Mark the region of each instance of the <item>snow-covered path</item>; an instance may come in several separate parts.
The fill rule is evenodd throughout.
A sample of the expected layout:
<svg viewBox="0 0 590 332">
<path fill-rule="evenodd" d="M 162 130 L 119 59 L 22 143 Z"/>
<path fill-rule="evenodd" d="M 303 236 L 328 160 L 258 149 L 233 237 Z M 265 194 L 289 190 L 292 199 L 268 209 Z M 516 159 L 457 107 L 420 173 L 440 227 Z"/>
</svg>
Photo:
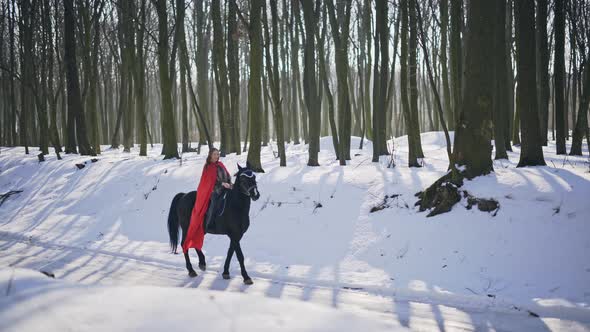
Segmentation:
<svg viewBox="0 0 590 332">
<path fill-rule="evenodd" d="M 521 308 L 508 309 L 491 299 L 485 305 L 477 298 L 460 300 L 456 297 L 434 299 L 427 294 L 399 294 L 353 285 L 336 287 L 304 283 L 306 281 L 269 279 L 256 273 L 251 274 L 255 282 L 252 286 L 245 286 L 234 268 L 232 279 L 228 281 L 221 278 L 219 266 L 211 266 L 196 278 L 187 277 L 184 267 L 174 263 L 182 257 L 172 255 L 170 262 L 105 251 L 40 242 L 2 231 L 0 235 L 0 266 L 25 267 L 35 270 L 52 271 L 57 278 L 85 285 L 120 286 L 132 287 L 151 286 L 189 288 L 181 296 L 202 296 L 202 293 L 191 293 L 191 288 L 216 292 L 234 292 L 251 294 L 260 298 L 271 298 L 292 301 L 304 301 L 339 309 L 356 317 L 360 317 L 386 329 L 401 330 L 408 328 L 412 330 L 466 331 L 479 330 L 512 331 L 586 331 L 590 325 L 586 311 L 573 308 L 559 311 L 557 317 L 549 310 L 534 312 L 543 316 L 538 318 Z M 49 321 L 43 319 L 47 312 L 28 312 L 29 319 L 21 322 L 0 319 L 2 330 L 22 331 L 31 320 Z M 3 298 L 0 302 L 0 318 L 10 316 L 16 308 L 8 308 L 12 303 Z M 101 327 L 130 328 L 141 323 L 136 321 L 114 321 Z M 176 317 L 178 326 L 189 326 L 192 319 L 189 309 L 186 317 Z M 52 311 L 59 311 L 61 302 L 51 299 Z M 183 299 L 169 305 L 177 311 L 184 305 Z M 102 305 L 93 313 L 100 316 L 109 313 Z M 76 330 L 76 326 L 62 322 L 60 326 Z M 38 307 L 39 298 L 34 297 L 32 301 Z M 316 330 L 322 330 L 321 325 L 315 324 Z M 149 296 L 149 291 L 144 291 L 144 297 Z M 26 305 L 27 301 L 23 301 L 19 306 Z M 246 314 L 249 308 L 242 308 Z M 93 329 L 100 330 L 96 325 Z"/>
<path fill-rule="evenodd" d="M 262 149 L 262 163 L 267 173 L 257 175 L 262 198 L 251 206 L 252 223 L 242 242 L 249 274 L 254 278 L 254 286 L 243 286 L 235 257 L 231 267 L 232 281 L 222 280 L 219 271 L 229 244 L 226 237 L 209 235 L 205 241 L 208 270 L 194 279 L 188 278 L 182 256 L 170 254 L 165 223 L 172 196 L 195 189 L 205 155 L 185 154 L 181 161 L 160 161 L 158 146 L 150 149 L 148 158 L 106 149 L 94 164 L 85 156 L 67 155 L 59 162 L 51 154 L 44 163 L 37 163 L 35 155 L 25 156 L 21 148 L 2 148 L 0 155 L 0 193 L 18 189 L 24 191 L 7 199 L 0 208 L 0 330 L 39 330 L 49 323 L 56 330 L 136 329 L 143 324 L 132 320 L 164 318 L 169 313 L 179 322 L 173 326 L 198 326 L 203 316 L 223 317 L 222 312 L 195 313 L 189 309 L 180 317 L 159 306 L 155 314 L 153 301 L 165 301 L 176 311 L 183 312 L 187 299 L 215 297 L 230 307 L 236 302 L 238 313 L 258 312 L 258 320 L 273 321 L 275 315 L 288 322 L 282 330 L 323 330 L 342 326 L 320 322 L 351 317 L 350 326 L 338 331 L 409 329 L 416 330 L 590 331 L 590 175 L 586 148 L 583 157 L 556 156 L 552 145 L 544 149 L 548 167 L 515 169 L 519 151 L 509 153 L 510 161 L 494 161 L 495 173 L 465 183 L 464 188 L 476 196 L 497 198 L 501 206 L 496 215 L 464 208 L 464 200 L 449 213 L 428 219 L 414 207 L 414 195 L 445 173 L 447 161 L 442 133 L 424 133 L 421 137 L 426 156 L 423 169 L 406 167 L 407 144 L 405 138 L 396 139 L 396 168 L 387 168 L 387 158 L 371 164 L 371 146 L 353 150 L 350 165 L 342 168 L 334 159 L 330 138 L 321 138 L 320 167 L 306 167 L 306 145 L 287 146 L 288 168 L 279 167 L 271 146 Z M 43 303 L 51 301 L 54 312 L 71 313 L 71 301 L 55 301 L 49 293 L 26 290 L 29 278 L 43 289 L 61 289 L 63 298 L 82 297 L 77 303 L 88 303 L 84 322 L 99 320 L 101 324 L 79 326 L 79 321 L 55 320 Z M 89 305 L 97 299 L 62 282 L 118 297 L 118 302 L 107 298 L 104 306 Z M 105 319 L 118 310 L 133 311 L 128 325 Z M 43 270 L 56 274 L 55 284 L 37 280 L 30 270 Z M 247 156 L 230 155 L 222 159 L 232 172 Z M 3 297 L 4 283 L 22 283 L 22 292 Z M 277 326 L 271 324 L 261 329 L 242 320 L 241 330 L 274 330 Z M 121 296 L 124 291 L 145 294 L 146 303 L 138 305 L 138 298 Z M 293 324 L 294 317 L 311 318 L 308 325 Z M 228 327 L 206 325 L 212 329 L 232 330 Z M 87 166 L 80 171 L 74 164 L 85 162 Z M 369 212 L 375 206 L 384 208 L 376 213 Z M 324 314 L 316 316 L 309 313 L 319 310 Z"/>
</svg>

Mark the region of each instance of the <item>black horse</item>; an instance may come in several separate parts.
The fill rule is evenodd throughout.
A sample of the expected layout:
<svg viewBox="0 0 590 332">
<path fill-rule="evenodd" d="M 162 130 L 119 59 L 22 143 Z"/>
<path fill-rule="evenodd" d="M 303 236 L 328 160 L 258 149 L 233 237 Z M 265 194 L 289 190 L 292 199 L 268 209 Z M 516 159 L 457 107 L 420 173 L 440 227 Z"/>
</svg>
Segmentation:
<svg viewBox="0 0 590 332">
<path fill-rule="evenodd" d="M 245 284 L 253 284 L 252 279 L 248 276 L 244 264 L 244 257 L 240 245 L 240 241 L 250 224 L 249 213 L 251 200 L 256 201 L 260 196 L 257 187 L 255 175 L 248 162 L 244 169 L 238 164 L 238 171 L 233 189 L 226 191 L 225 205 L 222 214 L 216 217 L 213 225 L 206 229 L 206 233 L 222 235 L 226 235 L 231 239 L 222 275 L 224 279 L 230 279 L 229 267 L 232 256 L 235 250 L 239 262 L 243 279 Z M 196 190 L 188 193 L 179 193 L 173 198 L 168 217 L 168 229 L 172 251 L 176 253 L 179 236 L 179 225 L 182 230 L 182 236 L 181 247 L 185 240 L 189 227 L 192 210 L 195 204 L 196 196 Z M 190 278 L 198 276 L 191 264 L 188 252 L 184 255 Z M 203 272 L 206 268 L 205 257 L 201 250 L 196 249 L 199 259 L 199 267 Z"/>
</svg>

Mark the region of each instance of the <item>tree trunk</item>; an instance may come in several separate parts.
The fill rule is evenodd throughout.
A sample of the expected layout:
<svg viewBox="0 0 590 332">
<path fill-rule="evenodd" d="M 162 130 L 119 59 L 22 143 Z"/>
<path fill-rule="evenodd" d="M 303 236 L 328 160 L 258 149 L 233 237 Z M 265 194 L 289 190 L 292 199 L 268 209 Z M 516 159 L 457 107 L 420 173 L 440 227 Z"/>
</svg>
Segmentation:
<svg viewBox="0 0 590 332">
<path fill-rule="evenodd" d="M 409 134 L 412 120 L 411 111 L 408 98 L 408 52 L 408 38 L 409 30 L 408 17 L 409 19 L 408 10 L 408 4 L 409 0 L 400 0 L 401 22 L 401 40 L 400 63 L 400 80 L 402 112 L 405 120 L 409 150 L 408 155 L 408 167 L 421 167 L 417 160 L 417 156 L 413 140 L 415 138 Z"/>
<path fill-rule="evenodd" d="M 318 47 L 319 68 L 320 74 L 319 76 L 322 84 L 325 91 L 328 104 L 328 120 L 330 127 L 330 131 L 336 159 L 340 159 L 338 154 L 339 152 L 339 147 L 338 136 L 334 112 L 334 99 L 330 88 L 328 79 L 329 71 L 326 62 L 325 47 Z M 320 39 L 318 41 L 318 45 L 324 45 L 327 33 L 327 14 L 324 6 L 323 23 L 323 28 Z"/>
<path fill-rule="evenodd" d="M 0 70 L 0 112 L 1 116 L 0 121 L 0 146 L 7 146 L 7 139 L 9 131 L 7 125 L 9 121 L 9 111 L 7 93 L 8 90 L 7 85 L 8 81 L 12 79 L 8 75 L 4 70 Z M 4 45 L 5 25 L 7 14 L 7 10 L 8 4 L 1 6 L 0 18 L 1 16 L 0 22 L 0 68 L 5 67 L 4 53 L 5 49 Z"/>
<path fill-rule="evenodd" d="M 445 137 L 446 142 L 447 154 L 449 161 L 449 169 L 451 169 L 453 174 L 457 172 L 453 158 L 450 137 L 447 126 L 444 120 L 444 113 L 439 93 L 436 84 L 435 79 L 432 73 L 432 66 L 431 66 L 426 46 L 426 40 L 424 32 L 422 16 L 419 4 L 415 2 L 418 21 L 418 25 L 420 33 L 420 38 L 424 55 L 424 60 L 430 84 L 432 90 L 434 95 L 438 113 L 438 120 L 440 121 Z M 424 88 L 426 91 L 426 84 L 424 84 Z"/>
<path fill-rule="evenodd" d="M 169 56 L 168 27 L 166 4 L 166 0 L 152 0 L 153 4 L 156 9 L 158 18 L 158 29 L 159 33 L 158 48 L 158 58 L 161 101 L 162 105 L 161 112 L 161 128 L 163 145 L 162 152 L 164 159 L 178 158 L 178 152 L 176 138 L 176 133 L 173 112 L 171 84 L 169 73 Z"/>
<path fill-rule="evenodd" d="M 388 19 L 388 6 L 386 0 L 376 0 L 375 5 L 376 20 L 375 41 L 375 59 L 374 70 L 373 99 L 374 103 L 373 114 L 373 132 L 374 136 L 373 143 L 373 151 L 372 162 L 379 162 L 379 156 L 387 154 L 386 137 L 386 116 L 385 112 L 387 108 L 386 102 L 387 98 L 389 73 L 388 74 L 389 64 L 389 31 L 387 19 Z"/>
<path fill-rule="evenodd" d="M 455 122 L 449 122 L 449 126 L 452 130 L 456 130 L 456 125 L 461 112 L 462 86 L 462 54 L 461 33 L 462 15 L 461 8 L 462 0 L 451 0 L 451 36 L 450 40 L 451 44 L 450 56 L 451 68 L 451 76 L 453 100 L 453 109 Z"/>
<path fill-rule="evenodd" d="M 11 114 L 9 122 L 10 139 L 11 144 L 9 145 L 13 146 L 17 145 L 17 131 L 16 127 L 17 119 L 17 106 L 15 86 L 15 80 L 11 78 L 10 83 L 9 99 L 10 99 Z M 11 68 L 16 68 L 16 57 L 15 55 L 17 46 L 15 42 L 15 23 L 17 20 L 15 12 L 16 2 L 9 2 L 11 8 L 8 22 L 9 30 L 9 50 L 10 48 L 9 63 Z"/>
<path fill-rule="evenodd" d="M 80 43 L 84 83 L 83 93 L 82 93 L 85 104 L 85 109 L 89 120 L 87 124 L 89 127 L 89 140 L 96 153 L 101 154 L 99 135 L 98 130 L 99 126 L 97 105 L 98 93 L 98 54 L 100 38 L 100 27 L 99 20 L 103 9 L 104 1 L 94 1 L 92 4 L 86 3 L 80 6 L 79 13 L 81 24 L 80 39 Z"/>
<path fill-rule="evenodd" d="M 527 0 L 516 0 L 515 12 L 517 20 L 517 70 L 519 90 L 518 106 L 522 119 L 521 124 L 522 140 L 520 158 L 517 167 L 543 165 L 545 165 L 539 131 L 540 124 L 537 106 L 536 72 L 534 26 L 534 2 Z"/>
<path fill-rule="evenodd" d="M 363 0 L 363 11 L 364 13 L 361 18 L 363 27 L 364 37 L 366 41 L 366 50 L 367 62 L 365 66 L 364 79 L 364 85 L 360 87 L 364 90 L 365 101 L 364 110 L 364 127 L 366 130 L 366 135 L 368 139 L 373 140 L 372 118 L 371 114 L 372 106 L 370 95 L 371 88 L 370 84 L 371 80 L 372 54 L 371 50 L 372 34 L 371 28 L 372 24 L 371 25 L 372 17 L 371 19 L 372 12 L 370 2 L 372 0 Z"/>
<path fill-rule="evenodd" d="M 291 129 L 292 137 L 295 145 L 300 144 L 299 113 L 304 111 L 298 107 L 300 95 L 298 94 L 297 83 L 300 79 L 299 64 L 299 37 L 298 30 L 295 26 L 300 19 L 300 2 L 295 0 L 296 1 L 291 1 L 291 8 L 292 14 L 290 23 L 291 49 L 291 65 L 292 77 L 291 84 L 291 108 L 290 117 L 292 126 Z"/>
<path fill-rule="evenodd" d="M 520 92 L 519 93 L 520 86 L 517 85 L 515 90 L 515 109 L 513 122 L 512 135 L 512 140 L 514 144 L 520 146 L 521 142 L 520 137 L 520 112 L 521 114 L 520 105 L 519 107 L 520 103 L 519 101 L 521 97 Z"/>
<path fill-rule="evenodd" d="M 135 12 L 134 3 L 130 1 L 119 0 L 119 4 L 121 14 L 119 18 L 119 25 L 121 56 L 121 75 L 124 79 L 126 84 L 121 90 L 121 93 L 125 95 L 124 100 L 123 108 L 121 113 L 123 130 L 122 131 L 124 152 L 129 152 L 133 144 L 134 110 L 134 100 L 133 96 L 134 86 L 133 76 L 134 78 L 135 46 L 135 33 L 132 22 Z"/>
<path fill-rule="evenodd" d="M 229 91 L 226 64 L 226 58 L 223 33 L 223 29 L 221 17 L 220 0 L 213 0 L 211 4 L 211 13 L 213 21 L 213 32 L 214 36 L 213 51 L 213 63 L 216 83 L 217 93 L 218 116 L 220 132 L 220 150 L 223 156 L 231 146 L 231 136 L 234 132 L 229 132 L 228 123 L 230 119 Z"/>
<path fill-rule="evenodd" d="M 21 49 L 21 67 L 22 71 L 21 84 L 21 108 L 19 122 L 20 144 L 25 147 L 25 153 L 29 154 L 29 124 L 27 119 L 29 115 L 33 118 L 35 104 L 33 94 L 37 93 L 33 89 L 35 75 L 33 71 L 34 67 L 33 40 L 33 29 L 35 17 L 35 4 L 28 0 L 23 0 L 20 4 L 20 13 L 21 15 L 19 25 L 20 25 Z"/>
<path fill-rule="evenodd" d="M 442 79 L 444 104 L 444 109 L 448 123 L 454 128 L 455 119 L 451 104 L 451 95 L 449 83 L 448 70 L 447 48 L 448 30 L 449 21 L 448 10 L 448 0 L 441 0 L 440 3 L 441 27 L 441 47 L 440 51 L 441 55 L 440 61 L 441 63 Z"/>
<path fill-rule="evenodd" d="M 565 110 L 567 99 L 564 95 L 565 65 L 564 52 L 565 54 L 565 11 L 564 4 L 565 0 L 555 0 L 555 17 L 554 21 L 555 37 L 554 76 L 554 97 L 556 138 L 556 150 L 557 154 L 565 154 L 566 150 L 565 115 Z"/>
<path fill-rule="evenodd" d="M 136 124 L 136 133 L 139 143 L 140 150 L 139 155 L 142 156 L 147 156 L 147 129 L 148 125 L 147 121 L 145 105 L 145 66 L 144 43 L 144 28 L 146 20 L 146 0 L 141 0 L 139 16 L 139 23 L 137 27 L 137 41 L 136 45 L 137 49 L 136 53 L 135 72 L 135 92 L 136 104 L 135 102 L 137 119 Z"/>
<path fill-rule="evenodd" d="M 505 22 L 506 0 L 495 0 L 496 5 L 495 8 L 498 21 L 494 26 L 494 37 L 493 41 L 494 47 L 494 73 L 495 77 L 494 84 L 494 94 L 493 117 L 494 127 L 495 159 L 508 159 L 505 140 L 506 135 L 504 131 L 508 130 L 506 119 L 509 116 L 508 111 L 508 106 L 507 91 L 506 87 L 508 84 L 506 68 L 505 37 Z"/>
<path fill-rule="evenodd" d="M 505 42 L 504 49 L 506 62 L 505 63 L 505 69 L 507 77 L 507 85 L 505 88 L 507 91 L 507 96 L 508 104 L 507 115 L 505 119 L 505 143 L 507 151 L 512 151 L 512 147 L 511 142 L 512 132 L 511 130 L 513 121 L 514 109 L 514 76 L 512 64 L 512 0 L 507 0 L 505 16 L 506 24 L 504 28 L 505 38 Z"/>
<path fill-rule="evenodd" d="M 190 68 L 185 57 L 183 56 L 179 56 L 180 86 L 180 92 L 179 107 L 181 115 L 181 131 L 182 153 L 190 151 L 189 147 L 190 143 L 189 136 L 188 105 L 186 73 Z M 177 43 L 181 54 L 185 54 L 187 50 L 185 35 L 185 0 L 176 0 L 176 27 L 175 31 Z"/>
<path fill-rule="evenodd" d="M 67 88 L 68 118 L 68 146 L 65 153 L 76 153 L 76 141 L 77 139 L 80 155 L 96 155 L 89 143 L 87 136 L 85 119 L 80 92 L 78 77 L 78 69 L 76 61 L 75 16 L 73 4 L 73 0 L 64 0 L 64 28 L 65 34 L 64 38 L 65 44 L 64 59 L 66 68 Z"/>
<path fill-rule="evenodd" d="M 590 52 L 586 57 L 583 76 L 583 90 L 580 99 L 577 115 L 577 119 L 573 133 L 571 149 L 570 150 L 570 155 L 582 155 L 582 141 L 585 134 L 588 140 L 588 108 L 590 100 Z"/>
<path fill-rule="evenodd" d="M 48 145 L 51 140 L 50 139 L 48 128 L 48 109 L 50 96 L 48 87 L 49 83 L 49 79 L 48 66 L 49 58 L 48 54 L 53 45 L 48 44 L 47 34 L 52 33 L 51 28 L 48 30 L 46 21 L 49 19 L 45 15 L 47 11 L 48 1 L 37 1 L 37 6 L 40 7 L 38 11 L 40 15 L 38 24 L 40 24 L 39 30 L 41 35 L 39 44 L 40 70 L 38 70 L 40 83 L 40 87 L 36 89 L 41 91 L 37 93 L 37 119 L 39 126 L 39 148 L 42 154 L 49 154 Z"/>
<path fill-rule="evenodd" d="M 282 110 L 282 103 L 283 99 L 281 98 L 280 89 L 279 64 L 279 33 L 277 4 L 274 0 L 270 2 L 271 9 L 273 33 L 272 36 L 273 52 L 272 75 L 268 75 L 271 82 L 272 93 L 274 104 L 274 109 L 275 129 L 276 133 L 278 150 L 280 161 L 280 166 L 286 166 L 286 156 L 284 140 L 283 115 Z M 267 36 L 267 38 L 267 44 L 269 41 Z"/>
<path fill-rule="evenodd" d="M 339 151 L 340 165 L 346 165 L 346 160 L 350 160 L 351 121 L 351 112 L 350 101 L 348 93 L 348 73 L 349 67 L 348 58 L 349 30 L 351 11 L 351 1 L 341 0 L 337 1 L 338 11 L 338 18 L 336 15 L 336 10 L 332 0 L 328 0 L 327 3 L 335 49 L 335 56 L 336 70 L 338 85 L 338 115 L 339 119 L 338 124 L 339 142 L 340 146 Z"/>
<path fill-rule="evenodd" d="M 537 84 L 540 125 L 540 135 L 543 145 L 547 146 L 549 103 L 549 74 L 548 72 L 549 60 L 548 39 L 547 30 L 548 4 L 548 0 L 537 0 L 536 31 L 536 47 L 537 75 Z"/>
<path fill-rule="evenodd" d="M 393 48 L 392 61 L 386 102 L 387 111 L 386 132 L 386 139 L 393 136 L 393 126 L 394 116 L 397 112 L 397 105 L 395 96 L 396 92 L 395 81 L 396 65 L 396 61 L 397 49 L 399 41 L 400 17 L 400 11 L 398 10 L 395 24 L 395 28 L 393 40 L 394 40 Z"/>
<path fill-rule="evenodd" d="M 281 167 L 287 166 L 287 157 L 285 153 L 285 135 L 283 127 L 283 117 L 281 91 L 279 72 L 279 30 L 277 5 L 275 1 L 270 1 L 270 7 L 272 18 L 272 27 L 273 31 L 272 38 L 272 59 L 270 55 L 270 36 L 268 24 L 265 24 L 266 50 L 266 64 L 272 98 L 273 115 L 275 126 L 275 130 L 277 138 L 277 146 L 279 151 L 280 165 Z M 266 20 L 266 9 L 265 11 L 265 22 Z"/>
<path fill-rule="evenodd" d="M 289 27 L 289 10 L 290 8 L 287 4 L 287 0 L 282 0 L 282 19 L 280 22 L 280 29 L 281 59 L 281 89 L 283 92 L 283 101 L 282 105 L 283 115 L 284 138 L 286 142 L 290 141 L 290 127 L 289 115 L 291 112 L 291 91 L 289 88 L 289 83 L 291 79 L 288 73 L 288 68 L 290 68 L 289 57 L 289 35 L 288 31 Z"/>
<path fill-rule="evenodd" d="M 239 57 L 238 50 L 239 32 L 237 22 L 237 6 L 235 0 L 229 0 L 228 5 L 228 13 L 227 24 L 228 28 L 227 43 L 227 48 L 229 88 L 229 106 L 227 114 L 228 120 L 227 122 L 228 126 L 227 130 L 229 134 L 228 149 L 228 153 L 236 152 L 239 156 L 240 152 L 240 135 L 239 106 L 240 94 Z"/>
<path fill-rule="evenodd" d="M 470 3 L 468 14 L 468 33 L 466 45 L 465 82 L 465 92 L 462 100 L 461 111 L 455 137 L 453 161 L 457 164 L 466 166 L 463 175 L 469 179 L 493 171 L 491 156 L 491 150 L 493 98 L 494 75 L 493 71 L 494 61 L 490 55 L 493 51 L 493 44 L 489 42 L 494 40 L 494 27 L 497 17 L 494 9 L 496 5 L 494 1 L 479 1 Z"/>
<path fill-rule="evenodd" d="M 205 17 L 204 6 L 204 1 L 195 1 L 195 11 L 194 16 L 196 20 L 196 55 L 197 77 L 197 89 L 198 101 L 204 114 L 205 119 L 207 123 L 210 123 L 209 117 L 212 116 L 210 113 L 208 93 L 209 88 L 208 71 L 209 73 L 208 50 L 209 34 L 206 30 L 207 23 Z M 202 125 L 199 125 L 199 145 L 205 144 L 206 137 Z"/>
<path fill-rule="evenodd" d="M 419 115 L 418 108 L 417 67 L 417 39 L 416 0 L 410 0 L 409 15 L 409 27 L 410 31 L 409 38 L 409 60 L 408 64 L 409 70 L 410 107 L 410 119 L 411 119 L 408 136 L 412 136 L 412 140 L 408 142 L 413 145 L 413 147 L 416 151 L 416 155 L 419 159 L 424 157 L 421 144 Z"/>
<path fill-rule="evenodd" d="M 357 32 L 359 47 L 357 54 L 357 67 L 359 86 L 359 104 L 361 120 L 361 129 L 359 149 L 363 148 L 365 135 L 367 130 L 365 116 L 367 112 L 366 107 L 366 101 L 369 97 L 365 95 L 364 83 L 366 68 L 366 60 L 367 56 L 366 45 L 366 34 L 364 31 L 366 25 L 365 22 L 366 18 L 362 14 L 357 21 Z M 363 13 L 363 1 L 357 1 L 357 13 Z M 325 19 L 326 15 L 324 15 L 323 31 L 327 29 Z M 323 81 L 323 77 L 319 80 Z M 324 8 L 324 14 L 326 11 Z M 324 71 L 323 67 L 321 70 Z"/>
<path fill-rule="evenodd" d="M 317 17 L 319 13 L 319 2 L 308 1 L 302 0 L 301 3 L 304 17 L 306 34 L 305 38 L 304 55 L 304 90 L 305 102 L 308 114 L 309 124 L 309 149 L 308 166 L 319 166 L 318 156 L 319 150 L 319 139 L 321 124 L 320 101 L 317 94 L 317 89 L 315 63 L 315 31 L 318 22 Z M 316 7 L 314 10 L 314 4 Z"/>
<path fill-rule="evenodd" d="M 263 0 L 252 0 L 251 4 L 249 29 L 250 43 L 250 71 L 249 86 L 248 105 L 250 133 L 250 143 L 247 159 L 252 170 L 256 172 L 264 172 L 260 161 L 261 141 L 262 121 L 261 106 L 262 108 L 261 98 L 262 96 L 261 91 L 262 53 L 261 8 L 266 5 Z"/>
<path fill-rule="evenodd" d="M 100 24 L 99 19 L 105 4 L 104 1 L 98 1 L 94 3 L 93 22 L 94 20 L 93 46 L 91 66 L 92 73 L 90 85 L 88 106 L 90 106 L 89 113 L 91 120 L 90 127 L 91 125 L 91 142 L 97 154 L 101 154 L 100 139 L 100 132 L 99 127 L 100 121 L 99 108 L 97 108 L 97 101 L 99 90 L 98 84 L 99 78 L 98 64 L 100 44 Z"/>
</svg>

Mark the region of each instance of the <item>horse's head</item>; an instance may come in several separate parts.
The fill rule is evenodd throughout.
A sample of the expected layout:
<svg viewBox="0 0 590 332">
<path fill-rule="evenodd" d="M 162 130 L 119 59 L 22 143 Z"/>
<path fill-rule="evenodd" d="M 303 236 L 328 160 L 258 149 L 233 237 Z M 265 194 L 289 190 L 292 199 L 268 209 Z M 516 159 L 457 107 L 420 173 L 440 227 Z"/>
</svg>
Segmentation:
<svg viewBox="0 0 590 332">
<path fill-rule="evenodd" d="M 238 163 L 238 171 L 236 174 L 236 185 L 239 185 L 238 190 L 243 194 L 250 197 L 254 201 L 259 200 L 260 194 L 257 188 L 256 175 L 252 170 L 249 162 L 248 161 L 246 167 L 241 167 Z"/>
</svg>

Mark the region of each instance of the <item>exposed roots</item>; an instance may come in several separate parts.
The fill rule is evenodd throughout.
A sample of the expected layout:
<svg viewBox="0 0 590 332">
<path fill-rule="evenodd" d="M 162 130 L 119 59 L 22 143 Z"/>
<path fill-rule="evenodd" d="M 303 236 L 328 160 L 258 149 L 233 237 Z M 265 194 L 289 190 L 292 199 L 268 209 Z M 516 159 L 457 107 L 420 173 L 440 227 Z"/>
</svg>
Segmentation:
<svg viewBox="0 0 590 332">
<path fill-rule="evenodd" d="M 458 189 L 463 183 L 463 178 L 460 173 L 452 171 L 442 177 L 425 190 L 416 194 L 419 199 L 415 204 L 415 206 L 419 206 L 419 211 L 431 210 L 427 217 L 433 216 L 450 211 L 455 204 L 461 200 L 461 196 Z"/>
<path fill-rule="evenodd" d="M 463 191 L 464 196 L 467 200 L 468 205 L 465 207 L 470 210 L 475 204 L 479 210 L 486 212 L 490 212 L 494 211 L 493 215 L 494 217 L 499 209 L 499 202 L 494 199 L 490 199 L 478 198 L 472 195 L 466 191 Z"/>
<path fill-rule="evenodd" d="M 471 209 L 474 205 L 481 211 L 488 212 L 492 212 L 494 217 L 499 209 L 499 203 L 494 199 L 477 198 L 464 190 L 458 190 L 463 184 L 464 177 L 459 171 L 452 171 L 442 177 L 425 190 L 416 194 L 419 199 L 414 205 L 419 207 L 419 211 L 431 210 L 426 217 L 433 216 L 450 211 L 454 205 L 461 200 L 461 191 L 467 200 L 467 204 L 466 208 Z"/>
</svg>

